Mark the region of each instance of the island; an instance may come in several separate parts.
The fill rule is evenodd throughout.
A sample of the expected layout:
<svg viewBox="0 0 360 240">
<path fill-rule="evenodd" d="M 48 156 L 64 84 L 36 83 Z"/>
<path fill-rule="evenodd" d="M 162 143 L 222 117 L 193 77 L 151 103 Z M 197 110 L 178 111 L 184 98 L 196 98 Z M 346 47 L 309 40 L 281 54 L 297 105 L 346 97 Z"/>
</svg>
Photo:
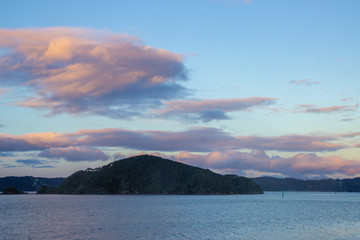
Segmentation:
<svg viewBox="0 0 360 240">
<path fill-rule="evenodd" d="M 44 186 L 37 192 L 40 194 L 263 194 L 262 188 L 251 179 L 234 175 L 221 175 L 213 172 L 208 169 L 204 169 L 192 166 L 155 156 L 149 155 L 141 155 L 116 161 L 102 167 L 78 171 L 67 178 L 57 187 L 50 187 Z"/>
</svg>

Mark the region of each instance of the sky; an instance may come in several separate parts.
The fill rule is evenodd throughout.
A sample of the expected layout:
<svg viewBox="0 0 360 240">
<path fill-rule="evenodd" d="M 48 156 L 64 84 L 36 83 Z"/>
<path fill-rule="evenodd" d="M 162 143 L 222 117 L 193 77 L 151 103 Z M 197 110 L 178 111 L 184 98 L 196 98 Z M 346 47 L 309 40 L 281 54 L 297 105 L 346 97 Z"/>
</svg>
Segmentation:
<svg viewBox="0 0 360 240">
<path fill-rule="evenodd" d="M 315 178 L 350 178 L 360 176 L 360 116 L 359 112 L 360 78 L 360 30 L 358 32 L 360 0 L 181 0 L 127 1 L 51 1 L 43 0 L 33 1 L 5 0 L 0 2 L 0 177 L 13 176 L 66 177 L 79 170 L 98 167 L 119 159 L 140 154 L 151 154 L 225 174 L 235 174 L 248 177 L 269 176 L 309 179 Z"/>
</svg>

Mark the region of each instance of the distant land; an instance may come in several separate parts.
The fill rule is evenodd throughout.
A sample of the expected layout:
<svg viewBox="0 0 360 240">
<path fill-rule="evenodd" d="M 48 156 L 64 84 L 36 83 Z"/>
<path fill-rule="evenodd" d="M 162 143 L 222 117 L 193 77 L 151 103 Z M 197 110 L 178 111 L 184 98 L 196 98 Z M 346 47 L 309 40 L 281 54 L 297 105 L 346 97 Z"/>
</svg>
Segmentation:
<svg viewBox="0 0 360 240">
<path fill-rule="evenodd" d="M 94 169 L 89 169 L 76 172 L 64 180 L 62 184 L 56 188 L 44 187 L 37 192 L 40 193 L 77 194 L 237 194 L 262 194 L 263 192 L 260 186 L 251 179 L 234 175 L 220 175 L 209 170 L 191 166 L 177 162 L 150 155 L 141 155 L 113 162 L 105 166 Z"/>
<path fill-rule="evenodd" d="M 18 177 L 12 176 L 8 176 L 10 177 L 6 177 L 0 178 L 0 192 L 4 190 L 4 189 L 12 186 L 13 187 L 22 191 L 37 191 L 44 185 L 51 187 L 56 187 L 60 185 L 65 179 L 66 178 L 45 178 L 28 176 Z"/>
<path fill-rule="evenodd" d="M 302 180 L 291 178 L 286 178 L 264 177 L 257 178 L 253 178 L 254 181 L 261 186 L 264 191 L 309 191 L 332 192 L 360 192 L 360 178 L 346 179 L 333 179 L 311 180 Z"/>
</svg>

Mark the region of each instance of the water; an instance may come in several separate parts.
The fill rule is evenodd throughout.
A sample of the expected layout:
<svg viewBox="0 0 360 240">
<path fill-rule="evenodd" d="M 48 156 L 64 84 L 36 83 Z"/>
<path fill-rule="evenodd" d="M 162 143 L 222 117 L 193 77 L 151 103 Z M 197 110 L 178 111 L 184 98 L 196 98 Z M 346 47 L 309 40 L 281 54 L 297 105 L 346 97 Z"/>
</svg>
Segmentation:
<svg viewBox="0 0 360 240">
<path fill-rule="evenodd" d="M 0 239 L 149 239 L 226 239 L 249 240 L 257 239 L 262 240 L 272 239 L 276 240 L 301 239 L 351 240 L 360 239 L 360 193 L 301 193 L 285 192 L 283 199 L 281 192 L 267 192 L 263 195 L 191 196 L 183 196 L 135 195 L 131 196 L 115 195 L 0 195 Z"/>
</svg>

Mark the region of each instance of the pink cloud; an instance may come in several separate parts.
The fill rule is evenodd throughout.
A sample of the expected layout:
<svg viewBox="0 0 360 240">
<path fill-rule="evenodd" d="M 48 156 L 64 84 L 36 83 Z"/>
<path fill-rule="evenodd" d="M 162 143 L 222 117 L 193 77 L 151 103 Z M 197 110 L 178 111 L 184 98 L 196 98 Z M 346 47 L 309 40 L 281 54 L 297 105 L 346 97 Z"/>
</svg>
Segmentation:
<svg viewBox="0 0 360 240">
<path fill-rule="evenodd" d="M 317 107 L 313 105 L 299 105 L 299 110 L 294 111 L 298 113 L 331 113 L 347 111 L 353 111 L 357 109 L 358 108 L 358 104 L 352 106 L 348 105 L 340 106 L 320 107 Z"/>
<path fill-rule="evenodd" d="M 187 79 L 187 72 L 182 61 L 183 56 L 163 49 L 157 49 L 145 45 L 136 38 L 126 35 L 115 34 L 107 31 L 89 29 L 57 27 L 59 28 L 26 29 L 10 30 L 0 28 L 0 47 L 7 48 L 11 53 L 0 59 L 0 74 L 3 78 L 0 84 L 23 84 L 34 90 L 37 95 L 15 104 L 25 107 L 38 108 L 49 110 L 51 114 L 67 113 L 76 114 L 82 113 L 107 115 L 114 118 L 127 116 L 135 113 L 132 109 L 137 106 L 144 107 L 168 99 L 184 96 L 187 90 L 176 82 Z"/>
<path fill-rule="evenodd" d="M 53 158 L 58 159 L 62 158 L 68 161 L 87 161 L 104 160 L 108 160 L 108 156 L 103 152 L 101 150 L 88 147 L 84 146 L 71 146 L 67 147 L 54 147 L 47 149 L 46 149 L 41 152 L 40 152 L 38 156 L 48 158 Z"/>
<path fill-rule="evenodd" d="M 344 144 L 332 142 L 340 139 L 338 137 L 328 136 L 304 135 L 285 135 L 283 136 L 268 137 L 248 136 L 238 136 L 239 141 L 244 148 L 252 149 L 265 150 L 274 150 L 294 152 L 299 151 L 317 152 L 318 151 L 330 151 L 339 149 L 347 147 Z"/>
<path fill-rule="evenodd" d="M 17 136 L 18 135 L 4 134 L 0 133 L 0 151 L 26 151 L 41 150 L 46 148 L 67 146 L 71 140 L 65 135 L 60 133 L 46 132 L 44 133 L 33 133 L 21 135 Z"/>
<path fill-rule="evenodd" d="M 242 174 L 248 171 L 269 172 L 296 177 L 301 177 L 313 175 L 329 175 L 344 174 L 348 176 L 354 176 L 360 173 L 360 165 L 359 161 L 345 159 L 337 156 L 323 157 L 304 152 L 311 152 L 332 151 L 352 147 L 360 147 L 356 144 L 346 145 L 338 142 L 359 137 L 358 132 L 335 135 L 289 135 L 268 137 L 252 136 L 234 136 L 215 128 L 196 128 L 185 131 L 133 131 L 113 128 L 115 129 L 102 129 L 82 130 L 71 133 L 35 133 L 20 135 L 0 134 L 0 152 L 40 151 L 39 157 L 54 159 L 64 159 L 68 161 L 83 161 L 106 160 L 110 159 L 105 153 L 97 148 L 104 147 L 115 147 L 133 150 L 157 152 L 162 156 L 189 164 L 224 172 L 233 169 L 238 174 Z M 269 157 L 264 151 L 271 150 L 290 152 L 303 152 L 290 157 Z M 119 158 L 125 155 L 118 153 L 113 156 Z M 252 149 L 252 152 L 239 152 L 246 149 Z M 168 152 L 181 152 L 170 156 Z"/>
<path fill-rule="evenodd" d="M 216 171 L 223 172 L 221 171 L 231 169 L 232 173 L 242 174 L 248 171 L 270 172 L 288 176 L 303 178 L 310 176 L 318 175 L 320 177 L 324 177 L 328 175 L 336 175 L 356 176 L 360 174 L 360 161 L 344 159 L 338 156 L 321 157 L 314 154 L 297 154 L 289 158 L 275 157 L 270 157 L 262 151 L 256 151 L 249 153 L 234 151 L 224 151 L 222 152 L 216 151 L 206 154 L 195 154 L 187 152 L 183 152 L 173 155 L 159 154 L 163 157 L 165 157 L 188 164 L 194 165 L 205 168 L 210 168 Z"/>
<path fill-rule="evenodd" d="M 25 151 L 42 150 L 50 148 L 62 148 L 72 146 L 107 147 L 121 147 L 129 149 L 144 151 L 179 151 L 202 152 L 247 149 L 261 150 L 296 151 L 303 152 L 332 151 L 349 147 L 346 144 L 337 143 L 343 139 L 343 136 L 289 135 L 269 137 L 253 136 L 234 136 L 215 128 L 195 128 L 184 131 L 133 131 L 115 128 L 113 129 L 81 130 L 73 133 L 55 133 L 51 132 L 26 134 L 17 136 L 8 134 L 0 134 L 0 151 Z"/>
<path fill-rule="evenodd" d="M 350 133 L 346 133 L 341 135 L 341 137 L 352 138 L 356 137 L 360 137 L 360 132 L 354 132 Z"/>
</svg>

